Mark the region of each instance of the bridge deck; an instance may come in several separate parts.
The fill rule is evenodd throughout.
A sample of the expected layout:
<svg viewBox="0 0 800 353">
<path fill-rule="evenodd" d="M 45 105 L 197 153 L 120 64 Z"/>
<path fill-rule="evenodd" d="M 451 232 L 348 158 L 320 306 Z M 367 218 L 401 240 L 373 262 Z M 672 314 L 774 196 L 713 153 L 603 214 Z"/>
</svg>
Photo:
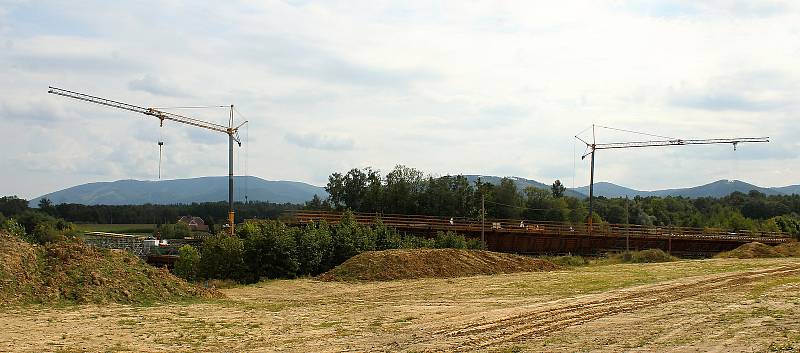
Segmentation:
<svg viewBox="0 0 800 353">
<path fill-rule="evenodd" d="M 586 254 L 625 249 L 661 248 L 665 250 L 685 255 L 706 255 L 732 249 L 742 244 L 755 241 L 772 245 L 793 241 L 790 237 L 783 233 L 752 231 L 732 231 L 710 228 L 670 227 L 652 227 L 637 225 L 611 224 L 594 225 L 591 229 L 586 225 L 572 225 L 563 223 L 517 219 L 487 219 L 483 226 L 488 247 L 492 250 L 525 253 L 575 253 Z M 452 231 L 475 237 L 481 233 L 482 226 L 480 221 L 462 218 L 446 218 L 430 216 L 365 213 L 353 213 L 354 220 L 362 224 L 374 224 L 378 218 L 386 225 L 401 231 L 429 236 L 438 231 Z M 299 210 L 286 213 L 284 217 L 287 222 L 297 224 L 319 221 L 335 224 L 340 221 L 343 213 L 333 212 Z"/>
</svg>

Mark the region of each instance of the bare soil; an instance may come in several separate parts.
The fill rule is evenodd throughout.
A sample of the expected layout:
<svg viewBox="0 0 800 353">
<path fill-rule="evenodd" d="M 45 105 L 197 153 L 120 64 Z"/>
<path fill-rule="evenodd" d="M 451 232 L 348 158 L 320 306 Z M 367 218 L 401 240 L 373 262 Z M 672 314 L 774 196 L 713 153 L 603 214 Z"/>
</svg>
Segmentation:
<svg viewBox="0 0 800 353">
<path fill-rule="evenodd" d="M 431 278 L 446 278 L 520 272 L 549 271 L 560 267 L 549 261 L 530 257 L 511 254 L 478 250 L 448 249 L 394 249 L 390 250 L 364 252 L 349 259 L 340 265 L 319 277 L 319 279 L 329 281 L 382 281 L 404 279 Z"/>
<path fill-rule="evenodd" d="M 761 258 L 777 258 L 786 256 L 785 254 L 777 250 L 777 246 L 775 247 L 758 242 L 753 242 L 744 244 L 730 251 L 720 253 L 715 257 L 720 258 L 738 258 L 742 259 Z"/>
<path fill-rule="evenodd" d="M 422 279 L 375 282 L 328 282 L 311 279 L 270 281 L 222 290 L 228 298 L 145 306 L 97 304 L 58 307 L 35 305 L 0 308 L 0 351 L 279 351 L 302 352 L 378 351 L 477 351 L 500 352 L 539 351 L 743 351 L 798 351 L 800 345 L 800 259 L 780 258 L 776 259 L 722 259 L 645 264 L 626 264 L 582 267 L 566 270 L 490 275 L 444 279 Z"/>
<path fill-rule="evenodd" d="M 77 303 L 147 303 L 157 301 L 184 300 L 191 298 L 210 298 L 223 296 L 219 292 L 198 287 L 172 275 L 165 269 L 158 269 L 144 263 L 138 258 L 126 252 L 91 247 L 80 242 L 63 242 L 44 245 L 33 245 L 15 237 L 0 233 L 0 304 L 6 305 L 40 303 L 51 305 L 67 305 Z"/>
</svg>

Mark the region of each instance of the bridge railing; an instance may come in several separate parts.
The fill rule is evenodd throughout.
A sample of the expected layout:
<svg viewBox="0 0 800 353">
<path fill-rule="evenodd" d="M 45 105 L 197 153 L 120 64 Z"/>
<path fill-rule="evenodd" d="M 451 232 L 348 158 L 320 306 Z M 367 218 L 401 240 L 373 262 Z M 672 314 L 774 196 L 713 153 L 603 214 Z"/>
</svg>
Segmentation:
<svg viewBox="0 0 800 353">
<path fill-rule="evenodd" d="M 770 243 L 781 243 L 793 240 L 787 234 L 778 232 L 752 231 L 735 231 L 713 228 L 674 227 L 670 226 L 648 226 L 628 224 L 594 224 L 590 230 L 588 224 L 573 224 L 556 222 L 519 219 L 487 219 L 483 225 L 479 220 L 462 217 L 443 218 L 434 216 L 370 213 L 352 213 L 354 220 L 362 224 L 373 224 L 378 218 L 385 225 L 405 230 L 467 232 L 472 233 L 480 232 L 482 228 L 487 232 L 496 232 L 512 234 L 547 235 L 563 236 L 576 235 L 603 237 L 637 237 L 642 238 L 727 240 L 744 242 L 755 241 Z M 343 213 L 337 212 L 306 210 L 293 210 L 284 214 L 282 218 L 291 223 L 305 223 L 319 221 L 335 224 L 341 220 Z"/>
</svg>

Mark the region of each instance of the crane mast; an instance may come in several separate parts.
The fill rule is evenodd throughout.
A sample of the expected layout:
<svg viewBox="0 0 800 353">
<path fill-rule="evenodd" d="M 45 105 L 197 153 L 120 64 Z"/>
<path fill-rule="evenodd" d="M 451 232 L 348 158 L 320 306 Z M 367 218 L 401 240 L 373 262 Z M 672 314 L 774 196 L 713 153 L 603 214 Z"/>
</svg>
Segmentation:
<svg viewBox="0 0 800 353">
<path fill-rule="evenodd" d="M 167 120 L 210 130 L 227 134 L 228 136 L 228 154 L 229 162 L 228 185 L 228 197 L 229 209 L 228 216 L 229 234 L 234 235 L 234 195 L 233 146 L 235 141 L 241 148 L 241 143 L 238 133 L 239 129 L 249 121 L 243 122 L 237 126 L 234 126 L 234 106 L 230 104 L 230 116 L 228 126 L 225 126 L 152 108 L 147 108 L 99 97 L 76 92 L 50 86 L 48 90 L 48 93 L 125 110 L 146 115 L 152 116 L 160 120 L 160 127 Z"/>
<path fill-rule="evenodd" d="M 595 159 L 596 150 L 634 148 L 673 146 L 696 145 L 721 144 L 732 144 L 735 151 L 739 143 L 760 143 L 769 142 L 769 137 L 754 137 L 732 138 L 700 139 L 673 139 L 608 143 L 598 144 L 594 140 L 590 143 L 582 139 L 577 135 L 574 137 L 585 144 L 589 151 L 581 156 L 582 160 L 589 156 L 591 157 L 590 167 L 589 204 L 589 214 L 588 218 L 589 228 L 589 234 L 592 235 L 593 201 L 593 187 Z M 593 135 L 594 137 L 594 125 L 592 125 Z"/>
</svg>

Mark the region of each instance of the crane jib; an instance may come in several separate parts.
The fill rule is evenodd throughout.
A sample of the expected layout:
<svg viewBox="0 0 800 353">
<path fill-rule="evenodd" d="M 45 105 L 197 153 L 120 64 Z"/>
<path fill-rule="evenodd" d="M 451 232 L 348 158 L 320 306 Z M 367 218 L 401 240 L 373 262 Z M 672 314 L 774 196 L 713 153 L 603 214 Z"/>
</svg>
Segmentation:
<svg viewBox="0 0 800 353">
<path fill-rule="evenodd" d="M 163 126 L 163 120 L 169 120 L 184 124 L 224 133 L 229 137 L 229 196 L 228 233 L 234 235 L 233 184 L 233 141 L 237 142 L 240 147 L 241 145 L 238 134 L 238 129 L 248 122 L 246 120 L 239 125 L 234 127 L 233 115 L 234 109 L 233 105 L 229 106 L 231 110 L 230 115 L 229 126 L 225 126 L 160 110 L 153 108 L 146 108 L 130 104 L 99 97 L 49 86 L 48 93 L 80 100 L 88 102 L 131 111 L 158 118 Z"/>
</svg>

